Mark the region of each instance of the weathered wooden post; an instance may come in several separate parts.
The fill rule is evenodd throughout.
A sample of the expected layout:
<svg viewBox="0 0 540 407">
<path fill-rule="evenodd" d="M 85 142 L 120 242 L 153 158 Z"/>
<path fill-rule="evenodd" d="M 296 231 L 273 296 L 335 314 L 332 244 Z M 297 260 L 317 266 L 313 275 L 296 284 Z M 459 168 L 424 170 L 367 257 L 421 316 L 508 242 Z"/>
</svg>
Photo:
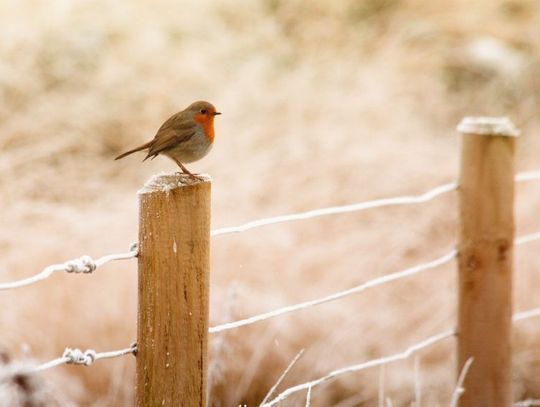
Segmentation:
<svg viewBox="0 0 540 407">
<path fill-rule="evenodd" d="M 478 118 L 464 118 L 457 128 L 462 135 L 461 163 L 459 185 L 459 206 L 460 220 L 458 253 L 459 275 L 458 334 L 458 372 L 471 356 L 475 359 L 464 381 L 465 392 L 459 400 L 459 407 L 500 406 L 508 407 L 512 405 L 511 374 L 512 265 L 514 226 L 514 160 L 515 138 L 520 133 L 507 118 Z"/>
<path fill-rule="evenodd" d="M 209 278 L 210 196 L 211 183 L 209 177 L 200 175 L 198 180 L 185 175 L 156 175 L 139 191 L 140 207 L 138 301 L 137 364 L 137 403 L 138 407 L 171 406 L 206 406 Z"/>
</svg>

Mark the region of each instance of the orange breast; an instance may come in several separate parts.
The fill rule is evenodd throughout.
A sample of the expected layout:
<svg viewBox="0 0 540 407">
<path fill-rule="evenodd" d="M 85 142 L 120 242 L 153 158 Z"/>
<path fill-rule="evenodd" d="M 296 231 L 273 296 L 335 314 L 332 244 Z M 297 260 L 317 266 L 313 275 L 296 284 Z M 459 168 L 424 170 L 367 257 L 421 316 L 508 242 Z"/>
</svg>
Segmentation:
<svg viewBox="0 0 540 407">
<path fill-rule="evenodd" d="M 214 117 L 212 116 L 210 117 L 206 115 L 201 114 L 197 114 L 193 117 L 195 121 L 202 125 L 204 132 L 205 136 L 211 144 L 214 140 Z"/>
</svg>

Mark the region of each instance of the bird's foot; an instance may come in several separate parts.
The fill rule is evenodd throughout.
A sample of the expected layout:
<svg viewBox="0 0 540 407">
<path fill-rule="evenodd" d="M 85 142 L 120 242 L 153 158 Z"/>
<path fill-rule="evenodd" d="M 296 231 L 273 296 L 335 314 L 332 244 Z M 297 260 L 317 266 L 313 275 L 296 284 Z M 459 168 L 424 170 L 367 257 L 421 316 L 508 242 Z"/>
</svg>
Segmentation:
<svg viewBox="0 0 540 407">
<path fill-rule="evenodd" d="M 204 178 L 199 174 L 188 172 L 190 171 L 186 172 L 182 171 L 183 172 L 178 171 L 174 173 L 176 174 L 174 175 L 186 175 L 193 179 L 193 180 L 197 180 L 202 181 Z"/>
<path fill-rule="evenodd" d="M 188 173 L 190 174 L 186 174 L 189 175 L 191 179 L 192 177 L 192 179 L 201 181 L 204 180 L 204 179 L 201 174 Z"/>
</svg>

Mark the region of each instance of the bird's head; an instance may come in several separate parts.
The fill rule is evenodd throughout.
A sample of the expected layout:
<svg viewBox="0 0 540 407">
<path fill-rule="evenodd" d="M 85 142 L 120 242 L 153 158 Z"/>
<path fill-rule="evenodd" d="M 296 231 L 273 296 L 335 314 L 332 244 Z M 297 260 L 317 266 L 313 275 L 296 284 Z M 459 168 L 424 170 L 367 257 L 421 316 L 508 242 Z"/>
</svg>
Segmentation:
<svg viewBox="0 0 540 407">
<path fill-rule="evenodd" d="M 192 112 L 194 120 L 202 124 L 207 123 L 212 123 L 215 116 L 222 114 L 219 112 L 217 112 L 215 107 L 211 103 L 204 101 L 198 101 L 191 104 L 186 110 Z"/>
</svg>

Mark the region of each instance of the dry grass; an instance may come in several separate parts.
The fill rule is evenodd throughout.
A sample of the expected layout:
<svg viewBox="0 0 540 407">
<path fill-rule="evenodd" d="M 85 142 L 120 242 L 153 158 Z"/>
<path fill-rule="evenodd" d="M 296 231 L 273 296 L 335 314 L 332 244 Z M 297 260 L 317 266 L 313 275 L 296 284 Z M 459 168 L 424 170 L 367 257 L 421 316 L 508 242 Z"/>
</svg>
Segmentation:
<svg viewBox="0 0 540 407">
<path fill-rule="evenodd" d="M 464 114 L 509 115 L 524 131 L 518 154 L 518 169 L 535 168 L 540 152 L 539 132 L 540 5 L 532 0 L 456 2 L 410 0 L 310 1 L 261 0 L 88 2 L 61 0 L 42 2 L 0 0 L 0 157 L 2 208 L 0 222 L 1 280 L 25 276 L 49 264 L 87 253 L 95 256 L 126 249 L 137 234 L 137 189 L 153 173 L 174 168 L 165 158 L 141 165 L 136 157 L 114 163 L 114 155 L 149 138 L 166 117 L 196 99 L 210 99 L 225 113 L 218 121 L 216 146 L 210 156 L 192 167 L 213 175 L 213 226 L 224 226 L 264 216 L 427 189 L 456 177 L 458 153 L 454 126 Z M 448 196 L 431 203 L 405 208 L 394 208 L 271 227 L 236 236 L 216 238 L 213 243 L 211 320 L 216 323 L 326 294 L 444 253 L 455 240 L 455 199 Z M 299 349 L 307 350 L 280 388 L 297 383 L 345 365 L 396 351 L 454 324 L 455 281 L 453 265 L 353 298 L 212 338 L 211 406 L 257 405 Z M 113 264 L 91 276 L 56 276 L 40 285 L 0 294 L 1 346 L 14 356 L 47 360 L 69 346 L 107 350 L 127 346 L 135 337 L 135 263 Z M 132 405 L 134 364 L 130 358 L 98 363 L 88 369 L 73 367 L 57 368 L 45 375 L 51 405 Z M 420 369 L 423 405 L 448 404 L 455 382 L 453 343 L 449 341 L 421 354 Z M 311 406 L 375 405 L 378 391 L 378 370 L 355 374 L 313 390 Z M 540 396 L 538 338 L 538 323 L 522 321 L 516 328 L 515 399 Z M 539 306 L 536 294 L 540 278 L 534 271 L 540 257 L 532 245 L 517 250 L 516 309 Z M 415 393 L 413 360 L 386 367 L 385 392 L 395 405 L 409 405 Z M 539 230 L 540 185 L 532 184 L 518 186 L 518 234 Z M 298 397 L 283 405 L 297 405 L 305 401 Z"/>
</svg>

